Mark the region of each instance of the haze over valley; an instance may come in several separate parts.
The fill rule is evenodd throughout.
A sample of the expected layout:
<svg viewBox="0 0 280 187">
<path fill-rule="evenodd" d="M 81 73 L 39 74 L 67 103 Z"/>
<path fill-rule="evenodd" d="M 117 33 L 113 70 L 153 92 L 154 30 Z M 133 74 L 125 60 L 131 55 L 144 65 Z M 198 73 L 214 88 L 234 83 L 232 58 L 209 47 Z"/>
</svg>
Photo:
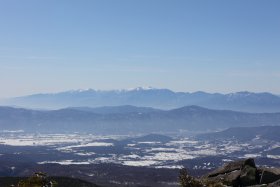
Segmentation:
<svg viewBox="0 0 280 187">
<path fill-rule="evenodd" d="M 2 99 L 2 105 L 14 106 L 26 108 L 45 109 L 59 109 L 69 107 L 92 107 L 115 106 L 130 105 L 140 107 L 149 107 L 161 109 L 173 109 L 193 105 L 195 105 L 207 108 L 225 110 L 231 110 L 247 112 L 280 112 L 280 97 L 276 95 L 267 92 L 257 93 L 245 91 L 242 91 L 234 93 L 223 94 L 219 93 L 209 93 L 200 91 L 194 92 L 175 92 L 169 89 L 160 89 L 149 87 L 138 87 L 133 89 L 105 90 L 96 90 L 92 89 L 82 90 L 74 90 L 56 93 L 43 93 L 16 97 L 14 98 Z"/>
</svg>

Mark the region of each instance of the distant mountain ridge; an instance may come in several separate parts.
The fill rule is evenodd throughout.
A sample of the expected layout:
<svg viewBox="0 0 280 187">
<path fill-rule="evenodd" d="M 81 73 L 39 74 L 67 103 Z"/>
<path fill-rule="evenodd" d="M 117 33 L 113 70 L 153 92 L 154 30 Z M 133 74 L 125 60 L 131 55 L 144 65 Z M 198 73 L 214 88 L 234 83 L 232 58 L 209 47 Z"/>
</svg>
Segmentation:
<svg viewBox="0 0 280 187">
<path fill-rule="evenodd" d="M 85 111 L 78 109 L 65 108 L 65 109 L 47 111 L 31 110 L 18 108 L 4 107 L 0 107 L 0 130 L 23 130 L 27 132 L 57 133 L 78 132 L 83 132 L 101 134 L 123 134 L 152 133 L 177 133 L 183 131 L 211 131 L 233 127 L 241 127 L 269 125 L 280 125 L 280 113 L 248 113 L 225 110 L 213 110 L 196 106 L 188 106 L 171 110 L 152 110 L 148 107 L 146 111 L 142 108 L 142 112 L 124 112 L 120 113 L 110 112 L 110 107 L 108 112 L 96 113 L 92 110 Z"/>
<path fill-rule="evenodd" d="M 243 92 L 239 92 L 227 94 L 199 92 L 195 92 L 191 93 L 187 92 L 174 92 L 168 89 L 158 89 L 149 87 L 147 88 L 137 87 L 139 88 L 124 90 L 112 90 L 106 91 L 90 89 L 84 90 L 75 90 L 57 93 L 45 94 L 37 94 L 26 96 L 7 99 L 1 102 L 0 103 L 1 105 L 16 106 L 28 108 L 56 109 L 70 107 L 97 107 L 110 106 L 131 105 L 139 107 L 149 107 L 163 109 L 168 109 L 177 108 L 190 105 L 195 105 L 208 108 L 217 109 L 222 109 L 249 112 L 280 112 L 280 97 L 267 92 L 261 93 Z"/>
<path fill-rule="evenodd" d="M 83 111 L 91 112 L 100 114 L 125 113 L 144 113 L 151 112 L 160 111 L 159 109 L 155 109 L 150 107 L 137 107 L 130 105 L 125 105 L 121 106 L 106 106 L 93 108 L 91 107 L 70 107 L 67 109 L 72 109 L 76 110 Z"/>
<path fill-rule="evenodd" d="M 201 134 L 196 137 L 200 138 L 205 139 L 207 140 L 224 139 L 237 139 L 241 141 L 243 141 L 261 138 L 269 140 L 280 141 L 280 126 L 258 126 L 254 127 L 234 127 L 227 129 L 223 131 L 211 133 Z"/>
</svg>

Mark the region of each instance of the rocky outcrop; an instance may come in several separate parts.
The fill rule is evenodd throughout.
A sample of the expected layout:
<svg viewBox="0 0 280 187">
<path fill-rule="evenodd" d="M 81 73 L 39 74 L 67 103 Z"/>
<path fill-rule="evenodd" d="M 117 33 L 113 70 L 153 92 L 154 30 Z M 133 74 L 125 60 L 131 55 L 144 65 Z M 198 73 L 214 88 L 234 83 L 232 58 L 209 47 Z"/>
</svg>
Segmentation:
<svg viewBox="0 0 280 187">
<path fill-rule="evenodd" d="M 202 180 L 206 183 L 221 183 L 227 186 L 240 187 L 246 186 L 257 187 L 265 186 L 272 187 L 280 187 L 280 168 L 266 168 L 262 167 L 258 169 L 255 164 L 254 159 L 246 159 L 244 160 L 240 160 L 233 162 L 228 163 L 214 171 L 203 177 L 202 176 Z"/>
<path fill-rule="evenodd" d="M 267 187 L 279 187 L 280 185 L 280 180 L 278 180 L 274 182 L 269 184 Z"/>
<path fill-rule="evenodd" d="M 266 184 L 271 183 L 275 181 L 280 179 L 280 168 L 260 168 L 259 167 L 258 172 L 260 175 L 260 183 L 264 183 Z"/>
</svg>

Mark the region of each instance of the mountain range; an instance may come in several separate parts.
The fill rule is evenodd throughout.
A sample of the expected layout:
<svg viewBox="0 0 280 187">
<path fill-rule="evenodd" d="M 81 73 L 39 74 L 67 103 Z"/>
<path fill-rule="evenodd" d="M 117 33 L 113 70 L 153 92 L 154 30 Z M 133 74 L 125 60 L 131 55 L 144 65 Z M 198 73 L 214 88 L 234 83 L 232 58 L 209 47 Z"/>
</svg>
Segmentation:
<svg viewBox="0 0 280 187">
<path fill-rule="evenodd" d="M 261 93 L 243 92 L 239 92 L 227 94 L 216 93 L 196 92 L 191 93 L 187 92 L 175 92 L 168 89 L 144 88 L 140 87 L 135 89 L 125 90 L 114 90 L 106 91 L 89 89 L 87 90 L 76 90 L 57 93 L 45 94 L 38 94 L 6 99 L 0 102 L 1 105 L 22 107 L 26 108 L 55 109 L 71 107 L 97 107 L 110 106 L 131 105 L 141 107 L 150 107 L 162 109 L 170 109 L 193 105 L 214 109 L 222 109 L 246 112 L 280 112 L 280 97 L 267 92 Z"/>
<path fill-rule="evenodd" d="M 208 140 L 215 140 L 219 139 L 221 140 L 232 139 L 236 139 L 242 141 L 255 140 L 255 141 L 261 138 L 264 139 L 269 140 L 273 140 L 279 143 L 280 139 L 280 126 L 259 126 L 257 127 L 233 127 L 219 132 L 207 133 L 198 135 L 197 137 L 201 139 Z"/>
<path fill-rule="evenodd" d="M 19 108 L 5 107 L 0 107 L 0 124 L 1 130 L 23 130 L 27 132 L 57 133 L 78 132 L 83 132 L 99 134 L 118 134 L 157 133 L 175 133 L 189 131 L 211 131 L 233 127 L 263 126 L 264 125 L 280 125 L 280 113 L 252 113 L 238 112 L 226 110 L 216 110 L 204 108 L 196 106 L 190 106 L 169 110 L 157 110 L 149 108 L 142 108 L 130 106 L 120 106 L 119 109 L 116 107 L 108 107 L 100 113 L 100 109 L 68 108 L 57 110 L 32 110 Z"/>
</svg>

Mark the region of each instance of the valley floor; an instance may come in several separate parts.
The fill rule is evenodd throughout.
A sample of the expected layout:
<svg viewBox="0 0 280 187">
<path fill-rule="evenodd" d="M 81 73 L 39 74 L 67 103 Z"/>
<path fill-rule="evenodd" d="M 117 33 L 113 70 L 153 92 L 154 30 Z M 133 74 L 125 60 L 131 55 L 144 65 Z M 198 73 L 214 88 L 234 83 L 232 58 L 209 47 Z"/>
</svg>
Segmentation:
<svg viewBox="0 0 280 187">
<path fill-rule="evenodd" d="M 141 185 L 152 186 L 178 186 L 178 177 L 179 169 L 183 167 L 187 168 L 192 175 L 199 176 L 204 174 L 224 164 L 233 160 L 252 157 L 256 159 L 256 163 L 260 165 L 280 167 L 280 143 L 276 141 L 264 139 L 258 137 L 245 141 L 232 138 L 219 140 L 208 140 L 192 137 L 170 137 L 161 135 L 133 136 L 98 136 L 90 134 L 27 134 L 20 132 L 7 132 L 1 133 L 0 144 L 0 176 L 29 176 L 36 171 L 40 171 L 48 173 L 55 176 L 69 176 L 86 180 L 102 185 L 127 186 L 137 186 Z"/>
</svg>

